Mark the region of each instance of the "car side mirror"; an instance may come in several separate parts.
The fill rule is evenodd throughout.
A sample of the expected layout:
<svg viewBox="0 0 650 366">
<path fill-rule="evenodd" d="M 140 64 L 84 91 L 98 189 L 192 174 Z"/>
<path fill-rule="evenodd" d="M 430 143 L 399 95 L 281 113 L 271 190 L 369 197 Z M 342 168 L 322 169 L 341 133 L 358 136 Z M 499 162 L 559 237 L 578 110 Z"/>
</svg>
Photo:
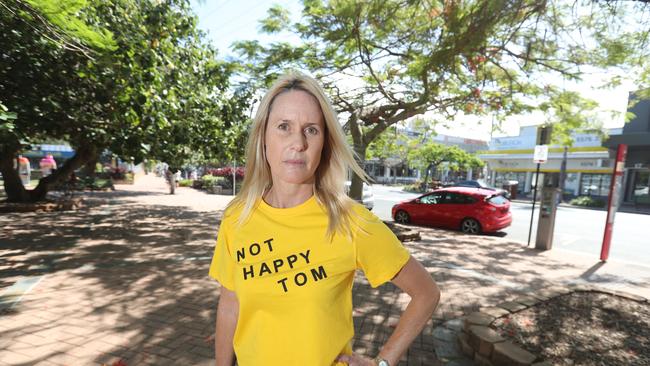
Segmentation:
<svg viewBox="0 0 650 366">
<path fill-rule="evenodd" d="M 421 200 L 418 198 L 417 197 L 414 201 L 414 203 L 419 204 L 421 203 Z"/>
</svg>

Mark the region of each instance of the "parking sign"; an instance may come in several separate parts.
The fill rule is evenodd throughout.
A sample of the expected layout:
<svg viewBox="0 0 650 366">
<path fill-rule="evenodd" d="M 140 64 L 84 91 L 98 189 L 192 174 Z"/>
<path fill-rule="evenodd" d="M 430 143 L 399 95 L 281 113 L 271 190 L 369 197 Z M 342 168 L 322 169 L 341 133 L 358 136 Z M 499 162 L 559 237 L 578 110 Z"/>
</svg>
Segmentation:
<svg viewBox="0 0 650 366">
<path fill-rule="evenodd" d="M 534 151 L 534 155 L 533 157 L 534 163 L 546 163 L 546 162 L 548 158 L 548 145 L 536 145 Z"/>
</svg>

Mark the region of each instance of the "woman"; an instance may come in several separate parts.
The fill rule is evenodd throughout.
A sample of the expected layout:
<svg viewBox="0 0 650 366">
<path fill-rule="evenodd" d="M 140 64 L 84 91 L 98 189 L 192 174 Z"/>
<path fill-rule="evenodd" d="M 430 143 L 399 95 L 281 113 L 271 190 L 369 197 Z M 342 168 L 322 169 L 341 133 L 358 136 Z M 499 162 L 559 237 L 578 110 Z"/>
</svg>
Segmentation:
<svg viewBox="0 0 650 366">
<path fill-rule="evenodd" d="M 299 74 L 289 74 L 280 78 L 261 101 L 251 131 L 247 147 L 247 170 L 241 191 L 225 209 L 209 274 L 221 283 L 216 325 L 215 347 L 217 366 L 232 365 L 236 356 L 239 366 L 278 365 L 328 366 L 333 365 L 395 365 L 430 318 L 439 300 L 439 290 L 429 274 L 408 252 L 390 230 L 374 215 L 345 195 L 344 184 L 348 168 L 364 178 L 364 172 L 355 161 L 335 114 L 322 89 L 312 78 Z M 356 269 L 362 269 L 373 288 L 390 280 L 412 298 L 392 335 L 377 355 L 353 354 L 352 287 Z"/>
</svg>

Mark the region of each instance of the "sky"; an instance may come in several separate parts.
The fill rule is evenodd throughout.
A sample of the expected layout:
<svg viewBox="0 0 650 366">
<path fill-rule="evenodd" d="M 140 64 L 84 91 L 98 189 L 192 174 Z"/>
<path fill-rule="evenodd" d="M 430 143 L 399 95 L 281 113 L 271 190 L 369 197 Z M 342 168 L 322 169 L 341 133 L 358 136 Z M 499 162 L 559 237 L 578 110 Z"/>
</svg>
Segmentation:
<svg viewBox="0 0 650 366">
<path fill-rule="evenodd" d="M 237 57 L 230 48 L 233 42 L 244 40 L 257 40 L 264 44 L 279 40 L 286 41 L 297 44 L 301 41 L 293 34 L 283 33 L 271 36 L 258 32 L 259 26 L 259 20 L 264 18 L 268 9 L 275 4 L 280 4 L 289 10 L 294 21 L 298 21 L 301 11 L 301 3 L 297 0 L 260 0 L 256 1 L 246 0 L 191 0 L 194 12 L 199 16 L 199 28 L 205 31 L 212 43 L 219 51 L 219 55 L 226 58 Z M 625 112 L 628 94 L 632 87 L 629 83 L 613 90 L 599 90 L 595 88 L 600 82 L 601 78 L 597 75 L 586 75 L 580 84 L 563 84 L 567 89 L 578 90 L 586 97 L 593 99 L 600 103 L 600 108 L 599 118 L 603 120 L 605 128 L 619 128 L 623 126 L 623 118 L 622 114 L 617 118 L 612 118 L 609 111 Z M 491 136 L 492 122 L 492 116 L 477 117 L 473 116 L 464 116 L 462 114 L 451 123 L 447 123 L 448 127 L 440 125 L 435 127 L 436 133 L 482 140 L 489 140 Z M 540 112 L 527 115 L 509 117 L 501 126 L 501 131 L 493 132 L 492 137 L 518 135 L 520 126 L 539 124 L 544 121 L 544 117 Z"/>
</svg>

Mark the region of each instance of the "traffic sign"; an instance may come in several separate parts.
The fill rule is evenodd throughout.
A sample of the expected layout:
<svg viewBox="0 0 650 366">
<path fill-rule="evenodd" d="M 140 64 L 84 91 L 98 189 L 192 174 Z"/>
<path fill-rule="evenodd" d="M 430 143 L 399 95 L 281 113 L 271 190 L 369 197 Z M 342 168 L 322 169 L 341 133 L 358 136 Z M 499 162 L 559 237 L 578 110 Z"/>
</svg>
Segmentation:
<svg viewBox="0 0 650 366">
<path fill-rule="evenodd" d="M 533 157 L 534 163 L 545 163 L 548 159 L 548 145 L 536 145 L 534 151 L 534 155 Z"/>
</svg>

